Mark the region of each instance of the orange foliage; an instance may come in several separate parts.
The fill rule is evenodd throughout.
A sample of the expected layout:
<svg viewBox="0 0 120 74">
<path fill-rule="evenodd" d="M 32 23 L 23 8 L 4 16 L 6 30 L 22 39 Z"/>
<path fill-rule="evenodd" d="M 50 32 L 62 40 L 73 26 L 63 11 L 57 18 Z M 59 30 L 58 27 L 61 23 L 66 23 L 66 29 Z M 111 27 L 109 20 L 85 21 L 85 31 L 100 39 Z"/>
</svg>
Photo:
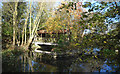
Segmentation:
<svg viewBox="0 0 120 74">
<path fill-rule="evenodd" d="M 62 5 L 58 7 L 59 11 L 55 11 L 56 14 L 53 15 L 56 17 L 50 17 L 45 24 L 47 25 L 46 28 L 47 32 L 51 33 L 51 34 L 55 32 L 59 33 L 63 33 L 63 29 L 66 33 L 68 31 L 63 28 L 67 27 L 68 29 L 72 29 L 74 28 L 70 26 L 76 25 L 73 27 L 78 27 L 76 24 L 77 20 L 79 20 L 81 16 L 82 11 L 83 13 L 82 2 L 78 2 L 76 6 L 77 6 L 77 10 L 75 10 L 74 6 L 72 11 L 71 7 L 67 8 L 63 8 L 63 5 Z M 70 22 L 71 19 L 70 15 L 71 15 L 73 15 L 72 19 L 73 17 L 74 19 Z M 68 12 L 70 13 L 66 13 L 66 10 L 70 11 Z M 63 4 L 67 4 L 69 3 L 65 3 Z M 43 33 L 42 30 L 41 33 Z"/>
</svg>

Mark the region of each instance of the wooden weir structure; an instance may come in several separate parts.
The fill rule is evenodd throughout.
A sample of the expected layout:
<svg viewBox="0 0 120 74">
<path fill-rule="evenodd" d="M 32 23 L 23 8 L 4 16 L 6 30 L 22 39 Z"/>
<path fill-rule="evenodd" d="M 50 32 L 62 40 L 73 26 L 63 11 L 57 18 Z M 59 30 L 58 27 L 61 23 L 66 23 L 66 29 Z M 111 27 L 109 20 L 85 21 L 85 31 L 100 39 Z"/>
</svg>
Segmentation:
<svg viewBox="0 0 120 74">
<path fill-rule="evenodd" d="M 67 34 L 69 30 L 63 29 L 65 30 L 59 30 L 58 33 L 52 32 L 48 32 L 45 30 L 38 30 L 37 32 L 39 36 L 40 37 L 35 36 L 33 41 L 32 44 L 34 44 L 36 47 L 34 51 L 35 52 L 46 54 L 53 55 L 54 59 L 55 57 L 56 59 L 57 55 L 65 55 L 62 53 L 56 53 L 51 51 L 47 51 L 39 50 L 38 49 L 43 46 L 49 46 L 47 47 L 52 46 L 56 46 L 59 44 L 54 43 L 55 38 L 54 37 L 53 41 L 49 42 L 45 42 L 45 38 L 46 34 L 59 34 L 57 35 L 62 34 Z"/>
<path fill-rule="evenodd" d="M 59 35 L 64 34 L 69 34 L 70 35 L 71 34 L 70 30 L 65 29 L 63 30 L 59 30 L 57 33 L 53 31 L 52 32 L 48 32 L 45 30 L 37 30 L 37 34 L 39 35 L 34 37 L 34 41 L 37 41 L 42 40 L 39 42 L 44 42 L 42 43 L 47 42 L 45 38 L 48 36 L 51 37 L 53 35 L 55 35 L 52 37 L 55 43 L 55 37 L 54 36 L 56 35 L 58 35 L 59 38 Z M 49 39 L 51 39 L 50 37 Z M 39 37 L 38 38 L 38 36 L 39 36 Z M 52 43 L 53 43 L 53 42 L 52 41 Z"/>
</svg>

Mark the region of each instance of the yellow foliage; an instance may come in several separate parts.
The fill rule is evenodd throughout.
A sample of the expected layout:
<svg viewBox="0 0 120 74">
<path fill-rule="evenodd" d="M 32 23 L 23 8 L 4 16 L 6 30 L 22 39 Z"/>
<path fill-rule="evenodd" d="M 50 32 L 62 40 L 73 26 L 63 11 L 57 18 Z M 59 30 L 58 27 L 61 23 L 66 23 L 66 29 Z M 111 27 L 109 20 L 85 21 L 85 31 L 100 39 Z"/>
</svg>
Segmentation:
<svg viewBox="0 0 120 74">
<path fill-rule="evenodd" d="M 104 43 L 107 43 L 105 40 Z"/>
<path fill-rule="evenodd" d="M 97 58 L 96 54 L 95 57 L 96 58 Z"/>
<path fill-rule="evenodd" d="M 81 57 L 79 60 L 82 61 Z"/>
</svg>

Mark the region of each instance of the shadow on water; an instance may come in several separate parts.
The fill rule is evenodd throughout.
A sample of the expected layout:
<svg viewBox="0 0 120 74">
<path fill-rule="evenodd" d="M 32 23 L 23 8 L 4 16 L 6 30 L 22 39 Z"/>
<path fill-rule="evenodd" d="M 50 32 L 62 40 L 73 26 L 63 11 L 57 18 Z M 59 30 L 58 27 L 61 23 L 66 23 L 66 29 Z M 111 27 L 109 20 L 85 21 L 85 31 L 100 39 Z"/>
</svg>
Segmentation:
<svg viewBox="0 0 120 74">
<path fill-rule="evenodd" d="M 81 55 L 72 57 L 56 58 L 53 58 L 53 56 L 45 54 L 44 55 L 40 53 L 30 52 L 32 51 L 28 52 L 27 52 L 19 56 L 19 58 L 16 58 L 14 62 L 10 63 L 9 62 L 7 63 L 3 63 L 3 72 L 113 72 L 120 71 L 120 57 L 117 57 L 117 59 L 111 60 L 112 59 L 114 58 L 107 58 L 103 59 L 97 58 L 94 56 L 89 56 L 83 55 L 85 56 Z"/>
</svg>

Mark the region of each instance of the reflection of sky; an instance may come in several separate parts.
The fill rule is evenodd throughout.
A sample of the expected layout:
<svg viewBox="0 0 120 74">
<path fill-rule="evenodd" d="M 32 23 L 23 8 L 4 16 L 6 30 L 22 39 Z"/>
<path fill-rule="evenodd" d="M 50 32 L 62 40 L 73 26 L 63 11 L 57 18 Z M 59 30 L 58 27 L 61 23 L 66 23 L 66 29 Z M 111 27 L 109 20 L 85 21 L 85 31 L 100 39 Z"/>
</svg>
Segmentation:
<svg viewBox="0 0 120 74">
<path fill-rule="evenodd" d="M 84 69 L 86 68 L 82 65 L 84 64 L 80 64 L 79 66 Z"/>
<path fill-rule="evenodd" d="M 38 66 L 33 68 L 34 70 L 38 70 L 41 64 L 39 64 L 39 63 L 32 60 L 32 66 L 36 65 Z"/>
<path fill-rule="evenodd" d="M 94 68 L 91 67 L 90 63 L 74 63 L 75 65 L 73 65 L 70 67 L 70 69 L 69 69 L 70 71 L 74 71 L 75 70 L 75 71 L 80 71 L 82 70 L 85 71 L 85 70 L 89 72 L 89 70 L 91 71 L 92 70 L 93 72 L 99 72 L 99 69 L 96 68 L 97 65 L 99 64 L 94 65 Z M 104 63 L 100 65 L 100 72 L 115 72 L 115 70 L 113 69 L 118 68 L 118 66 L 115 66 L 115 65 L 108 65 L 106 64 L 108 62 L 106 61 Z M 78 67 L 78 65 L 80 66 Z M 78 70 L 77 68 L 79 68 Z M 75 70 L 76 68 L 77 70 Z M 103 62 L 103 61 L 100 61 Z M 102 60 L 102 59 L 101 59 Z M 87 70 L 86 69 L 87 69 Z"/>
<path fill-rule="evenodd" d="M 38 63 L 32 60 L 32 67 L 34 64 L 38 64 Z"/>
<path fill-rule="evenodd" d="M 102 67 L 103 68 L 99 71 L 101 72 L 112 71 L 112 68 L 106 64 L 103 64 Z"/>
<path fill-rule="evenodd" d="M 106 59 L 106 60 L 102 66 L 100 72 L 107 72 L 105 71 L 111 72 L 109 71 L 116 72 L 112 69 L 114 69 L 119 67 L 119 65 L 115 66 L 116 65 L 108 65 L 106 64 L 109 60 Z"/>
<path fill-rule="evenodd" d="M 101 50 L 97 48 L 94 48 L 93 51 L 94 54 L 97 54 L 98 50 L 99 51 Z M 91 48 L 86 49 L 87 52 L 84 54 L 88 54 L 88 52 L 90 52 Z M 89 54 L 90 54 L 91 53 L 89 53 Z"/>
</svg>

